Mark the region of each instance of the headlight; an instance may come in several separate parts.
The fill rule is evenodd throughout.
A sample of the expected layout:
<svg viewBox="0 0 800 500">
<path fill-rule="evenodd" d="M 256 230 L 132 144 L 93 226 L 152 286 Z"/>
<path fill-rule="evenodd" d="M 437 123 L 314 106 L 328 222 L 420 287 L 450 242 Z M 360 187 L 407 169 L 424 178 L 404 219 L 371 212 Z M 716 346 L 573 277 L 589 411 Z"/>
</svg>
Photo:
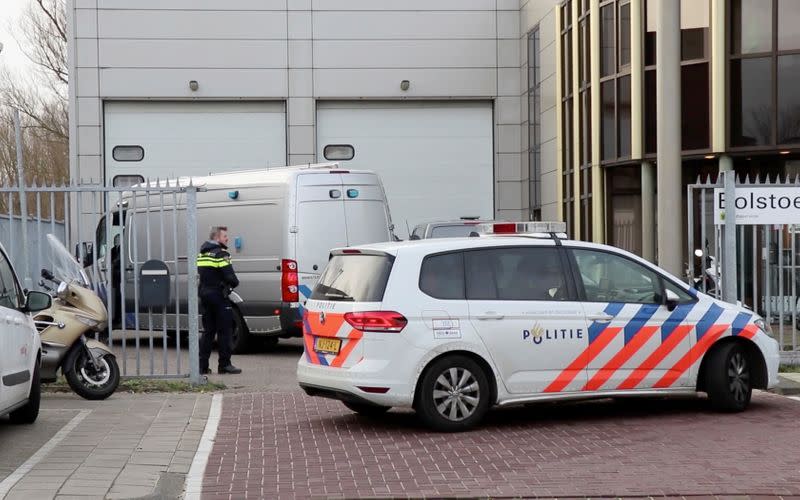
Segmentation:
<svg viewBox="0 0 800 500">
<path fill-rule="evenodd" d="M 762 318 L 759 318 L 755 319 L 754 324 L 765 333 L 770 336 L 772 337 L 773 335 L 770 325 Z"/>
<path fill-rule="evenodd" d="M 76 315 L 75 318 L 82 323 L 92 328 L 93 328 L 99 325 L 99 322 L 91 318 L 79 315 Z"/>
</svg>

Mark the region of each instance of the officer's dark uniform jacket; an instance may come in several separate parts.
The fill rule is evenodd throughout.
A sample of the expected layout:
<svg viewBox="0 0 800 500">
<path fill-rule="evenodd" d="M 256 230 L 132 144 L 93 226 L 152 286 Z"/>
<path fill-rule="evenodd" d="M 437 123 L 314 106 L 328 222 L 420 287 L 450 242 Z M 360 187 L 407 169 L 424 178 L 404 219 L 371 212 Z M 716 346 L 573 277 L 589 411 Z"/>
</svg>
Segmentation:
<svg viewBox="0 0 800 500">
<path fill-rule="evenodd" d="M 224 246 L 217 242 L 213 241 L 207 241 L 201 246 L 197 261 L 200 285 L 200 292 L 201 296 L 210 292 L 219 291 L 226 295 L 229 290 L 238 286 L 239 282 L 230 260 L 230 255 Z"/>
</svg>

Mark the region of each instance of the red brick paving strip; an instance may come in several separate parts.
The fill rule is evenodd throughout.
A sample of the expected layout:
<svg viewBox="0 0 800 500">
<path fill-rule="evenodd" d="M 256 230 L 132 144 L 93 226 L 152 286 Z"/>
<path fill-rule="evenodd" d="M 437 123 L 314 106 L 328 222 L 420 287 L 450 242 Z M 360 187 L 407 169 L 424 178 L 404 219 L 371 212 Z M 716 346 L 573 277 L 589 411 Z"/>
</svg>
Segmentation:
<svg viewBox="0 0 800 500">
<path fill-rule="evenodd" d="M 310 397 L 298 392 L 225 395 L 221 422 L 205 475 L 203 498 L 263 498 L 472 497 L 708 495 L 800 495 L 800 402 L 766 394 L 756 395 L 750 410 L 740 414 L 711 413 L 704 400 L 605 402 L 533 406 L 492 412 L 486 424 L 476 431 L 459 434 L 435 434 L 420 427 L 412 413 L 394 411 L 375 421 L 355 416 L 336 401 Z"/>
</svg>

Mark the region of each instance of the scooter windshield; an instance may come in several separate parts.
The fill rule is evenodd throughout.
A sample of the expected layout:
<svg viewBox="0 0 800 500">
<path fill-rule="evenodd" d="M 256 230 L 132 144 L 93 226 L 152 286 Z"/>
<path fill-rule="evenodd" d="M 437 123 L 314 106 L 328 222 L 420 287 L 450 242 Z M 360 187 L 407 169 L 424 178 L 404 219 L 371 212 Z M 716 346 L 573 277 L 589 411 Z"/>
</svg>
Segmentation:
<svg viewBox="0 0 800 500">
<path fill-rule="evenodd" d="M 52 234 L 47 234 L 47 240 L 50 251 L 50 255 L 52 266 L 51 270 L 55 277 L 62 281 L 69 283 L 76 283 L 83 286 L 89 286 L 88 278 L 75 258 L 69 252 L 65 246 Z"/>
</svg>

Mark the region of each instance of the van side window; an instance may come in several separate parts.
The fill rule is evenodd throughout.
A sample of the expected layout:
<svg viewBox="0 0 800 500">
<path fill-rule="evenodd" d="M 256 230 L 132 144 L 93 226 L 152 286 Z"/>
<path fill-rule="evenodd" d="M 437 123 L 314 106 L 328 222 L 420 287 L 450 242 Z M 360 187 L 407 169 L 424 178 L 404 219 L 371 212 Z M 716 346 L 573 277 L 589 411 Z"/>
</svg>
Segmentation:
<svg viewBox="0 0 800 500">
<path fill-rule="evenodd" d="M 434 298 L 446 300 L 465 300 L 463 253 L 458 252 L 426 257 L 423 262 L 421 267 L 419 285 L 421 291 Z"/>
<path fill-rule="evenodd" d="M 587 302 L 613 302 L 651 304 L 658 304 L 662 303 L 661 292 L 661 281 L 655 272 L 636 262 L 625 257 L 606 252 L 592 250 L 574 249 L 572 251 L 575 257 L 585 292 Z"/>
<path fill-rule="evenodd" d="M 557 249 L 553 247 L 530 247 L 526 248 L 502 248 L 467 252 L 465 257 L 467 280 L 467 297 L 471 300 L 494 300 L 557 301 L 570 300 L 566 282 L 566 278 Z"/>
</svg>

